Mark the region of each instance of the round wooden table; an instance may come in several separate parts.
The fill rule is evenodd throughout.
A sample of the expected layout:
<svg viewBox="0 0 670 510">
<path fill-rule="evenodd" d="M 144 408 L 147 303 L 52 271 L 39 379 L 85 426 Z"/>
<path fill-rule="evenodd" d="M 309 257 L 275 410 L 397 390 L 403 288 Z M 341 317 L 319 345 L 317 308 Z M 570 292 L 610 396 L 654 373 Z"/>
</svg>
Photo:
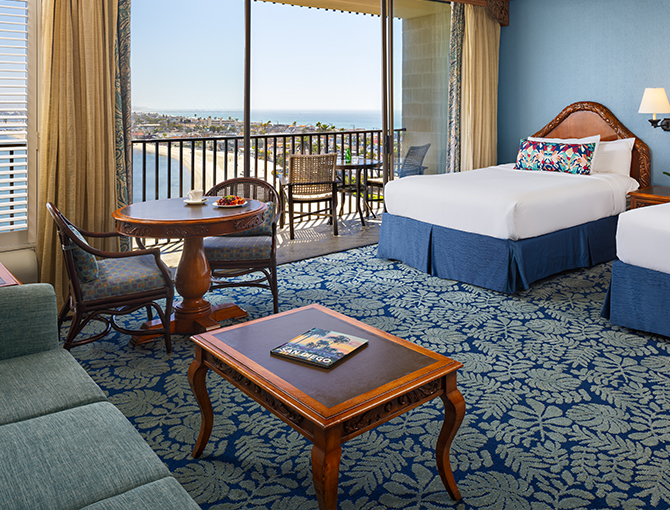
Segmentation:
<svg viewBox="0 0 670 510">
<path fill-rule="evenodd" d="M 213 205 L 219 197 L 207 197 L 204 205 L 187 205 L 182 197 L 135 203 L 114 211 L 113 216 L 116 222 L 116 230 L 123 235 L 140 238 L 184 239 L 184 246 L 175 277 L 175 287 L 182 299 L 175 307 L 174 315 L 171 319 L 171 332 L 186 334 L 199 333 L 220 327 L 219 321 L 247 316 L 246 312 L 233 303 L 212 306 L 204 297 L 210 286 L 211 272 L 204 250 L 203 238 L 247 230 L 262 224 L 267 205 L 260 201 L 248 200 L 244 206 L 232 208 L 218 208 Z M 153 340 L 150 335 L 135 338 L 134 344 Z M 154 321 L 145 327 L 160 327 L 160 321 Z"/>
</svg>

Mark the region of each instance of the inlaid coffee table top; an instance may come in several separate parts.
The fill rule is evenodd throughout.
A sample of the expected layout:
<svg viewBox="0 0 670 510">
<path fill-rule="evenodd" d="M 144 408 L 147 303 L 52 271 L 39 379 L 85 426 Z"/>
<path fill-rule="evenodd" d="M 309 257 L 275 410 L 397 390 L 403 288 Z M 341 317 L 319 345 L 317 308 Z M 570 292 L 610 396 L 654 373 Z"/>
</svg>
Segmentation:
<svg viewBox="0 0 670 510">
<path fill-rule="evenodd" d="M 325 423 L 352 409 L 392 397 L 396 393 L 404 393 L 444 374 L 456 371 L 463 364 L 318 305 L 317 304 L 192 337 L 195 343 L 250 379 L 276 391 L 277 397 L 300 408 L 318 422 Z M 271 356 L 270 350 L 315 327 L 354 335 L 368 340 L 368 345 L 328 369 L 297 361 Z"/>
</svg>

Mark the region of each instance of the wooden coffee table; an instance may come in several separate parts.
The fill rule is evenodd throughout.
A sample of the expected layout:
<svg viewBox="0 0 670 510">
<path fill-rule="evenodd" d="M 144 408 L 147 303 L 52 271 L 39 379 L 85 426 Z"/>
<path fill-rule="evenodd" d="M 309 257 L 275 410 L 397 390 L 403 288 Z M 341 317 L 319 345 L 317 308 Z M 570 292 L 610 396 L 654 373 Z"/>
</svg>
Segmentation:
<svg viewBox="0 0 670 510">
<path fill-rule="evenodd" d="M 212 431 L 214 416 L 206 385 L 206 374 L 211 369 L 314 443 L 311 453 L 314 485 L 321 510 L 336 510 L 341 444 L 436 397 L 440 397 L 445 405 L 445 419 L 437 441 L 436 453 L 437 469 L 448 492 L 456 501 L 461 498 L 450 466 L 449 449 L 465 414 L 465 402 L 456 385 L 457 371 L 463 364 L 318 305 L 305 307 L 190 337 L 196 344 L 195 359 L 188 370 L 188 379 L 201 411 L 201 429 L 191 456 L 197 458 L 202 454 Z M 368 346 L 329 369 L 271 356 L 270 350 L 314 327 L 318 327 L 362 337 L 368 340 Z"/>
</svg>

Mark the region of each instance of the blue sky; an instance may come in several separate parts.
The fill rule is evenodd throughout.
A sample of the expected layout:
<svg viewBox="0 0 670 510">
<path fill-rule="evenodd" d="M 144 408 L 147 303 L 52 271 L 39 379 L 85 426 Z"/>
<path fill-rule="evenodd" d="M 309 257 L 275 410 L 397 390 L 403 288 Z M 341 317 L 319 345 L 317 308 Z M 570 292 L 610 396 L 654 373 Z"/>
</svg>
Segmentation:
<svg viewBox="0 0 670 510">
<path fill-rule="evenodd" d="M 358 110 L 381 109 L 381 22 L 379 17 L 344 13 L 254 1 L 252 7 L 252 110 Z M 243 110 L 244 21 L 244 0 L 133 0 L 131 18 L 131 75 L 133 107 L 157 109 Z"/>
</svg>

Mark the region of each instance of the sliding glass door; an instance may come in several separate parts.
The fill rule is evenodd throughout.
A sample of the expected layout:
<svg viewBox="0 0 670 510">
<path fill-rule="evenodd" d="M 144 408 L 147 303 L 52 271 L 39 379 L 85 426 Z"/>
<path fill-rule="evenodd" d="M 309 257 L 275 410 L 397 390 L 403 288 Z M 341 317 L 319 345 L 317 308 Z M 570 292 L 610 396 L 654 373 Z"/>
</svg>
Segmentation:
<svg viewBox="0 0 670 510">
<path fill-rule="evenodd" d="M 419 171 L 426 174 L 444 173 L 446 169 L 447 115 L 450 21 L 450 3 L 428 0 L 382 0 L 383 87 L 384 135 L 386 145 L 384 169 L 387 181 L 401 176 L 403 161 L 410 148 L 429 145 Z M 394 137 L 394 127 L 403 129 Z"/>
</svg>

